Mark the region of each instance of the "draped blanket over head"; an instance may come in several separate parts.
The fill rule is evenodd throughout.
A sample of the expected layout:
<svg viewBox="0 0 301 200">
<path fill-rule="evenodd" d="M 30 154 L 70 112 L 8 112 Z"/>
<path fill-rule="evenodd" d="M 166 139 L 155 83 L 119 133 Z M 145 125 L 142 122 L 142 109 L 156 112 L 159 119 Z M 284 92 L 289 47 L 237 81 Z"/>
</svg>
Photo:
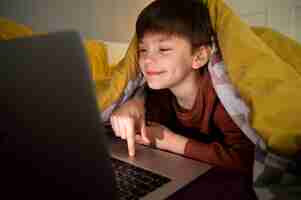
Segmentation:
<svg viewBox="0 0 301 200">
<path fill-rule="evenodd" d="M 217 42 L 221 52 L 215 51 L 209 63 L 209 69 L 215 89 L 221 101 L 229 114 L 242 130 L 256 145 L 256 160 L 254 168 L 254 181 L 259 190 L 268 188 L 266 195 L 275 196 L 289 184 L 290 196 L 285 197 L 293 199 L 301 194 L 297 192 L 296 183 L 300 186 L 300 181 L 296 172 L 298 161 L 297 157 L 300 158 L 301 140 L 301 45 L 295 41 L 277 32 L 265 27 L 251 27 L 244 22 L 221 0 L 203 0 L 207 2 L 213 28 L 217 36 Z M 96 92 L 103 119 L 107 120 L 114 108 L 127 100 L 144 81 L 139 71 L 137 61 L 137 40 L 134 36 L 124 57 L 113 65 L 108 64 L 106 47 L 104 43 L 94 40 L 85 41 L 88 58 L 90 59 L 92 76 L 95 81 Z M 5 19 L 0 19 L 0 39 L 10 39 L 15 37 L 32 35 L 31 30 L 25 26 L 19 25 Z M 277 170 L 278 180 L 269 176 L 270 172 Z M 272 177 L 276 176 L 272 173 Z"/>
</svg>

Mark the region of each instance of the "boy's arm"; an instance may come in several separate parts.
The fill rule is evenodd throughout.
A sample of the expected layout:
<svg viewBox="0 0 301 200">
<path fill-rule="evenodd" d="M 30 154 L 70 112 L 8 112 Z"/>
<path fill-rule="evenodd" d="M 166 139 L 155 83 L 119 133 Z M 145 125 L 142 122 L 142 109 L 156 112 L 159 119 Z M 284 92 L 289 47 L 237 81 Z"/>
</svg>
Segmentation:
<svg viewBox="0 0 301 200">
<path fill-rule="evenodd" d="M 248 173 L 252 170 L 254 157 L 254 146 L 250 140 L 246 138 L 239 128 L 237 127 L 221 105 L 218 105 L 215 113 L 214 114 L 214 121 L 224 135 L 224 141 L 220 143 L 216 141 L 209 144 L 202 143 L 202 142 L 184 137 L 171 131 L 164 126 L 157 123 L 152 123 L 146 127 L 146 134 L 152 143 L 158 148 L 184 155 L 188 157 L 222 167 L 234 169 Z"/>
<path fill-rule="evenodd" d="M 223 143 L 213 142 L 209 144 L 205 144 L 195 140 L 189 140 L 186 145 L 184 155 L 196 159 L 200 160 L 219 166 L 235 169 L 246 172 L 252 171 L 254 158 L 254 146 L 252 142 L 248 139 L 232 120 L 229 116 L 224 109 L 220 103 L 217 108 L 214 114 L 214 122 L 220 130 L 224 135 L 224 139 Z"/>
<path fill-rule="evenodd" d="M 144 115 L 145 111 L 144 106 L 144 98 L 143 91 L 137 91 L 135 96 L 131 99 L 127 101 L 116 109 L 115 109 L 110 118 L 110 121 L 115 135 L 127 141 L 128 147 L 128 151 L 130 156 L 135 156 L 135 148 L 136 132 L 140 132 L 142 137 L 141 138 L 148 142 L 147 138 L 144 135 L 144 128 L 145 124 Z"/>
</svg>

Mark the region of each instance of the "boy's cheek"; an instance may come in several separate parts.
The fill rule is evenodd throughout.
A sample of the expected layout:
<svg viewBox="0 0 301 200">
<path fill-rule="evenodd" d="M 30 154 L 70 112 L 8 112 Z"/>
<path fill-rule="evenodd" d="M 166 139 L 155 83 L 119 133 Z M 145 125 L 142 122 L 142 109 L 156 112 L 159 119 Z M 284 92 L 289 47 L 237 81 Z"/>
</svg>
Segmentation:
<svg viewBox="0 0 301 200">
<path fill-rule="evenodd" d="M 138 63 L 140 69 L 142 70 L 144 65 L 143 62 L 144 61 L 139 60 Z"/>
</svg>

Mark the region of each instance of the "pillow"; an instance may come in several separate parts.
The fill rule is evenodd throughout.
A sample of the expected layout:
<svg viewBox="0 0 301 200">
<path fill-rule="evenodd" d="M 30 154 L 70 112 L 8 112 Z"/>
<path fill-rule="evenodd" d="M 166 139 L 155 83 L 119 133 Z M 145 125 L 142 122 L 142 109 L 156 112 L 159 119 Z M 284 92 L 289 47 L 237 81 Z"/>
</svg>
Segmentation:
<svg viewBox="0 0 301 200">
<path fill-rule="evenodd" d="M 0 33 L 0 40 L 6 40 L 15 38 L 19 37 L 30 36 L 33 34 L 31 29 L 23 25 L 18 24 L 11 20 L 4 18 L 0 17 L 0 28 L 1 26 Z"/>
<path fill-rule="evenodd" d="M 99 41 L 105 44 L 107 49 L 108 61 L 109 65 L 112 66 L 116 65 L 125 55 L 127 49 L 129 44 L 127 43 L 118 42 L 108 41 Z"/>
</svg>

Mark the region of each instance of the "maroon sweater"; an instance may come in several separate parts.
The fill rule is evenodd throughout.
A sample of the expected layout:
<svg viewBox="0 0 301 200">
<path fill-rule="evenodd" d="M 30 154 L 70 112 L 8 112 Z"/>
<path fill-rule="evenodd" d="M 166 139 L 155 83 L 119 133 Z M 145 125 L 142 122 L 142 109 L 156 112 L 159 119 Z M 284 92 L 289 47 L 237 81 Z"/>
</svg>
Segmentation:
<svg viewBox="0 0 301 200">
<path fill-rule="evenodd" d="M 146 100 L 146 121 L 154 121 L 164 125 L 176 133 L 184 136 L 189 139 L 186 145 L 184 155 L 194 159 L 207 162 L 213 165 L 239 170 L 250 175 L 252 175 L 254 156 L 254 146 L 250 140 L 245 136 L 239 128 L 232 120 L 225 110 L 218 98 L 212 85 L 209 73 L 206 69 L 201 76 L 199 90 L 193 108 L 189 110 L 182 109 L 177 103 L 176 99 L 169 90 L 148 90 Z"/>
</svg>

